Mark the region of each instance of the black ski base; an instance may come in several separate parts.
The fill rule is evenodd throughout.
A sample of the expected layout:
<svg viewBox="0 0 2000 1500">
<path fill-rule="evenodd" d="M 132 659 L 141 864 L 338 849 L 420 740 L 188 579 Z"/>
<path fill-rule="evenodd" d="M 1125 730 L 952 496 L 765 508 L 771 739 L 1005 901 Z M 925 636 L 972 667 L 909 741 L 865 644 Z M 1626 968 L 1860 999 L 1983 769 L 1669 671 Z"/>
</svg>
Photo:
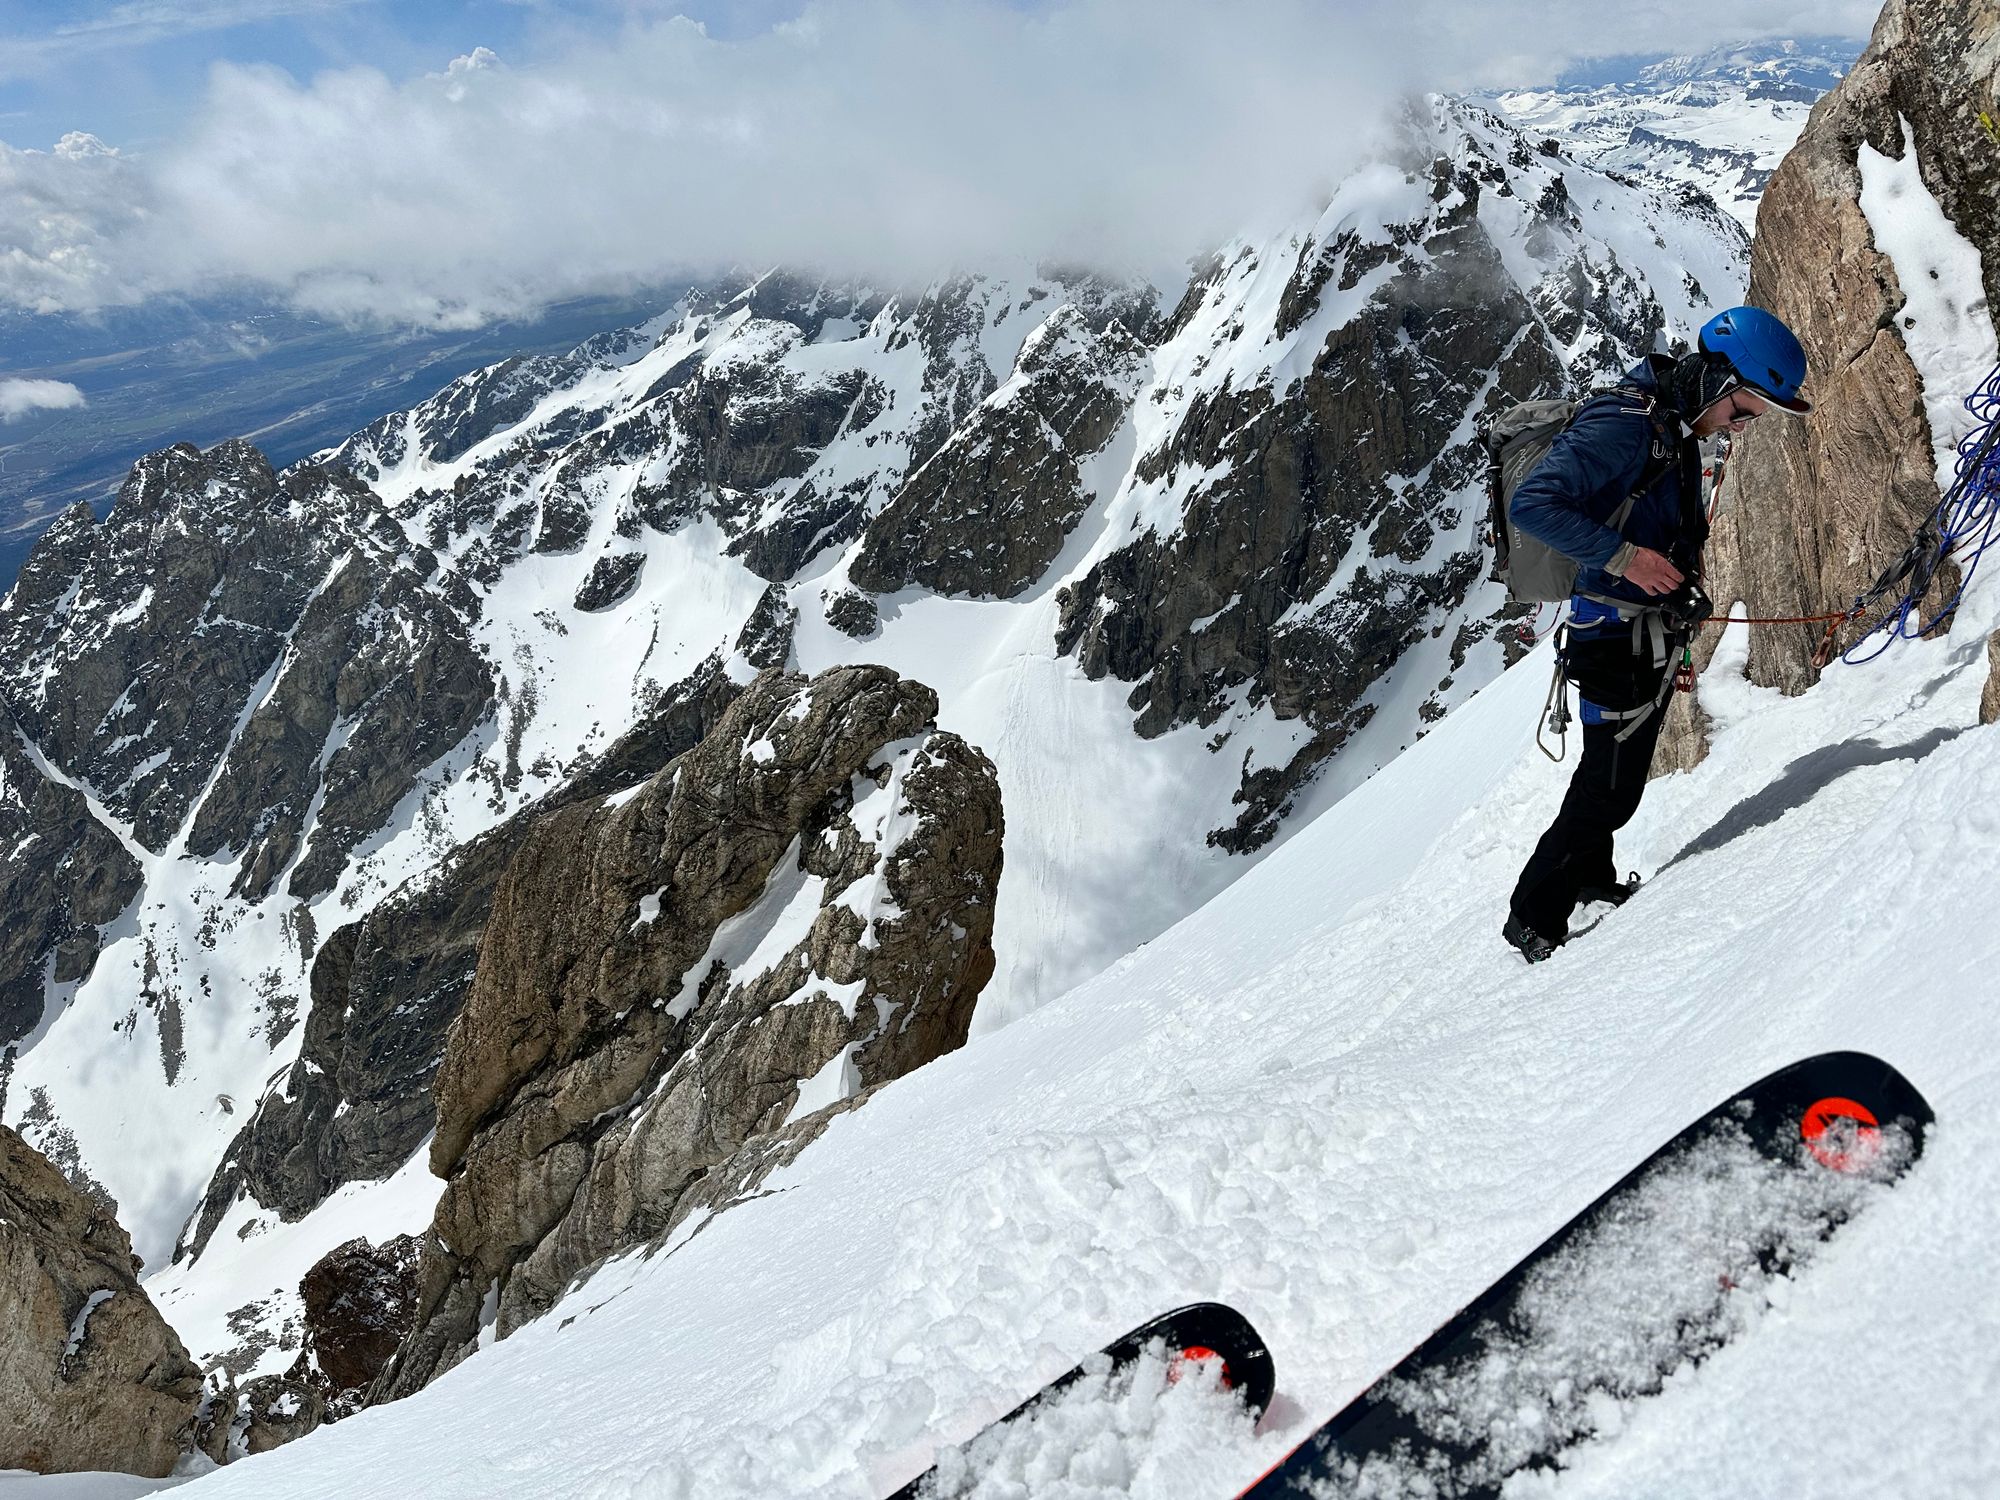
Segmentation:
<svg viewBox="0 0 2000 1500">
<path fill-rule="evenodd" d="M 1303 1494 L 1315 1497 L 1421 1495 L 1430 1500 L 1490 1500 L 1516 1472 L 1555 1467 L 1562 1452 L 1594 1435 L 1601 1406 L 1657 1393 L 1669 1371 L 1720 1349 L 1761 1306 L 1761 1290 L 1809 1259 L 1818 1246 L 1917 1158 L 1934 1115 L 1926 1101 L 1893 1067 L 1863 1053 L 1819 1055 L 1772 1074 L 1703 1116 L 1607 1191 L 1239 1497 L 1256 1500 Z"/>
</svg>

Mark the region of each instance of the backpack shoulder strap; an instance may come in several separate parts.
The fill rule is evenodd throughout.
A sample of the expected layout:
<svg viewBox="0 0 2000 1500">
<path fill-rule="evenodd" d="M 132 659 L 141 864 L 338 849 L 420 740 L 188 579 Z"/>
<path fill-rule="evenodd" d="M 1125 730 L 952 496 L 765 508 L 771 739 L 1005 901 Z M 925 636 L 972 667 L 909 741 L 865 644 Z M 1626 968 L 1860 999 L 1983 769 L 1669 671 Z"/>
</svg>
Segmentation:
<svg viewBox="0 0 2000 1500">
<path fill-rule="evenodd" d="M 1597 392 L 1589 402 L 1616 399 L 1622 402 L 1621 413 L 1646 416 L 1652 434 L 1647 456 L 1637 481 L 1620 504 L 1607 519 L 1606 524 L 1621 535 L 1638 500 L 1676 462 L 1676 448 L 1656 394 L 1632 385 L 1622 383 Z"/>
</svg>

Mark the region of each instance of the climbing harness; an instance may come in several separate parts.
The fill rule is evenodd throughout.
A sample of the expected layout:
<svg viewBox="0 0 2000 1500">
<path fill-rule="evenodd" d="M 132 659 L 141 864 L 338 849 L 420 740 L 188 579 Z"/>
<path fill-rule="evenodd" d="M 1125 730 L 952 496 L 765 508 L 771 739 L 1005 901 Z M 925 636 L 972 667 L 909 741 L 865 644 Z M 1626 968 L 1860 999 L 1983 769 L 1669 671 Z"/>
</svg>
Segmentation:
<svg viewBox="0 0 2000 1500">
<path fill-rule="evenodd" d="M 1568 681 L 1562 646 L 1559 641 L 1549 689 L 1537 724 L 1536 743 L 1541 752 L 1553 762 L 1559 764 L 1566 758 L 1568 729 L 1572 720 L 1568 704 Z M 1558 749 L 1551 752 L 1543 737 L 1544 728 L 1557 739 Z"/>
<path fill-rule="evenodd" d="M 1709 627 L 1825 624 L 1826 628 L 1812 659 L 1817 669 L 1830 664 L 1840 631 L 1893 597 L 1887 612 L 1840 656 L 1851 665 L 1873 661 L 1898 639 L 1916 639 L 1942 629 L 1954 616 L 1986 551 L 2000 541 L 2000 366 L 1995 367 L 1963 404 L 1976 421 L 1973 431 L 1959 443 L 1954 481 L 1919 527 L 1906 550 L 1845 610 L 1793 616 L 1677 616 L 1671 608 L 1635 606 L 1629 601 L 1602 599 L 1633 620 L 1635 654 L 1648 645 L 1658 666 L 1669 640 L 1680 655 L 1654 703 L 1622 713 L 1600 712 L 1606 721 L 1628 720 L 1621 741 L 1676 691 L 1692 692 L 1696 681 L 1691 639 L 1695 630 Z M 1538 632 L 1539 615 L 1519 628 L 1522 641 L 1531 646 L 1553 634 L 1557 637 L 1556 663 L 1536 735 L 1537 747 L 1554 762 L 1565 759 L 1571 715 L 1567 703 L 1567 621 L 1559 608 L 1555 624 Z M 1960 563 L 1956 588 L 1926 623 L 1919 614 L 1922 601 L 1947 558 Z M 1702 472 L 1711 483 L 1704 511 L 1711 521 L 1716 513 L 1730 448 L 1726 439 L 1713 465 Z M 1556 737 L 1559 749 L 1551 752 L 1543 731 Z M 1879 635 L 1880 642 L 1863 651 Z"/>
<path fill-rule="evenodd" d="M 1693 631 L 1708 615 L 1709 603 L 1697 585 L 1689 583 L 1660 605 L 1642 606 L 1623 600 L 1587 593 L 1577 596 L 1614 609 L 1619 623 L 1630 622 L 1633 659 L 1645 659 L 1660 676 L 1659 687 L 1651 700 L 1621 711 L 1592 702 L 1598 722 L 1621 725 L 1613 740 L 1622 745 L 1655 713 L 1663 712 L 1674 690 L 1692 691 L 1694 678 L 1691 645 Z M 1559 632 L 1551 681 L 1536 735 L 1537 746 L 1552 762 L 1561 763 L 1567 753 L 1567 732 L 1571 721 L 1567 689 L 1571 683 L 1570 639 L 1576 622 L 1563 618 L 1555 629 Z M 1550 751 L 1543 730 L 1557 739 L 1558 750 Z M 1680 659 L 1671 669 L 1676 651 Z"/>
</svg>

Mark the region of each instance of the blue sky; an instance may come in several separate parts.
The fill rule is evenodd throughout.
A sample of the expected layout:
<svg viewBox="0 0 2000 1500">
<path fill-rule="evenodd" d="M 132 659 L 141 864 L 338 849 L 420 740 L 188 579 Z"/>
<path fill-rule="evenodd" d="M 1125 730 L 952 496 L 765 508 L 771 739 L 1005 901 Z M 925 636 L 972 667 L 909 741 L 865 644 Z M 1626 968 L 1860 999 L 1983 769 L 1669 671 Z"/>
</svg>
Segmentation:
<svg viewBox="0 0 2000 1500">
<path fill-rule="evenodd" d="M 698 19 L 719 38 L 762 30 L 799 9 L 796 0 L 688 0 L 672 5 L 586 0 L 558 4 L 535 0 L 123 0 L 119 3 L 81 4 L 49 0 L 0 0 L 0 142 L 46 150 L 67 131 L 84 130 L 120 147 L 144 148 L 173 134 L 202 92 L 212 66 L 219 62 L 272 65 L 301 80 L 329 69 L 363 65 L 400 78 L 440 69 L 452 58 L 484 45 L 512 63 L 527 64 L 594 36 L 609 36 L 629 20 L 677 12 Z"/>
</svg>

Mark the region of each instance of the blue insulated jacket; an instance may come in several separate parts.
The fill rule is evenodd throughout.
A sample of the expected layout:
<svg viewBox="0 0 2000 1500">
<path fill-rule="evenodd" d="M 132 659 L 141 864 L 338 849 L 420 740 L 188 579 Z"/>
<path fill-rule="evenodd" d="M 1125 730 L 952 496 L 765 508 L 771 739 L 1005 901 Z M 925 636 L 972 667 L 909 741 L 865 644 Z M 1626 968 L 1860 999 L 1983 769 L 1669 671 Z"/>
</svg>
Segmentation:
<svg viewBox="0 0 2000 1500">
<path fill-rule="evenodd" d="M 1614 390 L 1591 398 L 1520 485 L 1510 503 L 1510 516 L 1518 528 L 1582 564 L 1576 591 L 1644 603 L 1651 597 L 1619 575 L 1637 546 L 1672 555 L 1685 572 L 1704 538 L 1686 536 L 1681 491 L 1686 450 L 1694 442 L 1674 411 L 1658 408 L 1666 429 L 1667 452 L 1655 451 L 1660 438 L 1652 420 L 1629 395 Z M 1611 516 L 1644 478 L 1649 462 L 1660 471 L 1634 505 L 1621 534 L 1608 524 Z M 1622 385 L 1652 394 L 1658 392 L 1658 378 L 1651 362 L 1643 362 L 1628 373 Z"/>
</svg>

